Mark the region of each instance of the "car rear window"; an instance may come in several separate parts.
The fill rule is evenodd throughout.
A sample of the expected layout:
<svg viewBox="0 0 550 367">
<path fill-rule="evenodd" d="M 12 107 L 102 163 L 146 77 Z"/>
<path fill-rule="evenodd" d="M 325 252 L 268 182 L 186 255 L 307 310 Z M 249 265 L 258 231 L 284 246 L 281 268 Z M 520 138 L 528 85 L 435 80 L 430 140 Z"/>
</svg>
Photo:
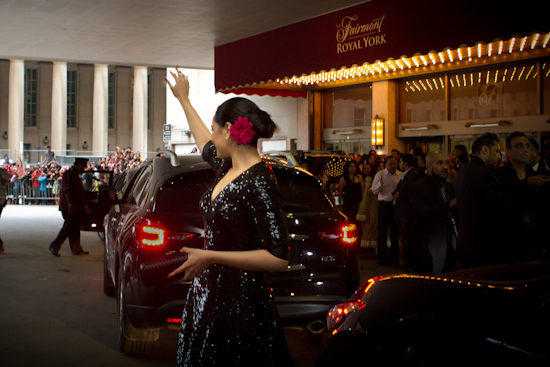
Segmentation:
<svg viewBox="0 0 550 367">
<path fill-rule="evenodd" d="M 290 169 L 275 168 L 274 171 L 276 176 L 285 212 L 327 212 L 335 210 L 328 195 L 322 188 L 317 179 L 301 171 Z M 191 172 L 172 178 L 163 185 L 157 194 L 155 210 L 177 213 L 185 212 L 194 213 L 199 212 L 199 202 L 201 197 L 209 188 L 215 177 L 214 171 L 209 170 Z"/>
<path fill-rule="evenodd" d="M 329 178 L 337 178 L 342 177 L 345 164 L 352 159 L 344 156 L 332 155 L 334 156 L 306 156 L 303 161 L 308 165 L 308 170 L 313 173 L 324 171 L 324 173 L 328 175 Z"/>
<path fill-rule="evenodd" d="M 320 182 L 316 178 L 298 170 L 274 168 L 283 204 L 283 210 L 286 212 L 327 212 L 335 210 L 327 192 L 321 188 Z"/>
<path fill-rule="evenodd" d="M 155 209 L 163 212 L 182 213 L 199 213 L 199 202 L 201 197 L 208 189 L 212 183 L 215 177 L 215 173 L 211 170 L 205 170 L 203 171 L 195 171 L 171 178 L 159 189 L 156 200 Z"/>
</svg>

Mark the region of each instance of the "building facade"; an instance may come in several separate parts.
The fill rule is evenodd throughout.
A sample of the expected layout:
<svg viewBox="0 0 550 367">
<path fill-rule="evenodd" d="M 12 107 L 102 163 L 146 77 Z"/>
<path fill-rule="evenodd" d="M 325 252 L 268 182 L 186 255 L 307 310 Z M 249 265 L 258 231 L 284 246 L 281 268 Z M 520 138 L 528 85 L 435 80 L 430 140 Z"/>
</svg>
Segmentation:
<svg viewBox="0 0 550 367">
<path fill-rule="evenodd" d="M 102 156 L 115 150 L 116 146 L 129 147 L 143 155 L 150 155 L 163 148 L 162 128 L 166 121 L 166 102 L 165 83 L 166 69 L 138 66 L 74 63 L 26 60 L 0 60 L 0 153 L 14 161 L 19 153 L 27 163 L 39 162 L 46 148 L 50 146 L 58 156 L 69 155 Z"/>
</svg>

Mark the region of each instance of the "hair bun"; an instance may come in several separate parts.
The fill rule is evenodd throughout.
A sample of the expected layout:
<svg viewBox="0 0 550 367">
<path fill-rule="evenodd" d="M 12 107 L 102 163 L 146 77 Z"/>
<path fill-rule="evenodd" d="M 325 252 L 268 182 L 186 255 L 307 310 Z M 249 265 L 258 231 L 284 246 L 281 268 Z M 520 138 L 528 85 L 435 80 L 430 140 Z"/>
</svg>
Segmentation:
<svg viewBox="0 0 550 367">
<path fill-rule="evenodd" d="M 271 138 L 273 135 L 276 126 L 268 113 L 260 109 L 249 112 L 247 116 L 249 120 L 253 125 L 256 132 L 258 138 Z"/>
<path fill-rule="evenodd" d="M 276 128 L 275 124 L 268 113 L 260 109 L 255 103 L 248 99 L 241 97 L 235 97 L 223 102 L 217 109 L 214 118 L 214 120 L 218 125 L 223 127 L 228 122 L 233 123 L 240 117 L 246 117 L 252 124 L 256 134 L 250 143 L 253 145 L 257 144 L 257 140 L 261 138 L 271 138 Z"/>
</svg>

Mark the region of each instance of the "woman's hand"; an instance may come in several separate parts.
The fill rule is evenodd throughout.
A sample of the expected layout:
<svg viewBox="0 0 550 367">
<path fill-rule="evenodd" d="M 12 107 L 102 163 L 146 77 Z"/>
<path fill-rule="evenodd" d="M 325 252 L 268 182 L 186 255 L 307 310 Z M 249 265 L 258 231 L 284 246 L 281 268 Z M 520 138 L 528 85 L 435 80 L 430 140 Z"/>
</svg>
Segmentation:
<svg viewBox="0 0 550 367">
<path fill-rule="evenodd" d="M 181 252 L 188 254 L 188 259 L 183 264 L 168 275 L 167 278 L 172 278 L 179 274 L 184 273 L 183 278 L 180 280 L 186 281 L 190 281 L 196 276 L 202 273 L 211 263 L 210 251 L 199 249 L 187 247 L 182 247 Z"/>
<path fill-rule="evenodd" d="M 190 86 L 188 78 L 184 75 L 176 67 L 176 74 L 172 72 L 171 73 L 175 81 L 174 85 L 165 77 L 165 82 L 169 85 L 173 95 L 177 98 L 181 105 L 185 114 L 192 135 L 198 148 L 202 153 L 204 145 L 211 139 L 211 132 L 201 119 L 200 117 L 192 105 L 189 98 Z"/>
<path fill-rule="evenodd" d="M 189 82 L 187 76 L 183 75 L 176 67 L 177 74 L 170 72 L 176 82 L 173 86 L 167 78 L 165 78 L 166 83 L 170 86 L 172 92 L 177 99 L 181 101 L 189 98 Z"/>
</svg>

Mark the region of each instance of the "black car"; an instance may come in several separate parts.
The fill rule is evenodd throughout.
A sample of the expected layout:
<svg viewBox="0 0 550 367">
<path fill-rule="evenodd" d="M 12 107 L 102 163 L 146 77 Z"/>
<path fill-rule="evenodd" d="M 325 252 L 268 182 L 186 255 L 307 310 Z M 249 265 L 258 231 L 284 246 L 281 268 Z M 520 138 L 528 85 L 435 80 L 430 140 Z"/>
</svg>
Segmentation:
<svg viewBox="0 0 550 367">
<path fill-rule="evenodd" d="M 362 365 L 379 366 L 548 366 L 550 349 L 550 262 L 534 262 L 525 264 L 501 265 L 456 271 L 438 276 L 427 276 L 411 274 L 400 274 L 376 277 L 367 281 L 344 303 L 335 306 L 327 314 L 327 333 L 329 337 L 316 366 L 333 366 L 362 361 Z"/>
<path fill-rule="evenodd" d="M 178 328 L 189 284 L 174 279 L 152 284 L 145 282 L 139 266 L 149 262 L 164 259 L 184 246 L 202 248 L 204 240 L 203 220 L 199 210 L 199 199 L 214 180 L 215 172 L 197 155 L 176 158 L 158 157 L 140 167 L 129 171 L 115 183 L 118 190 L 117 198 L 104 220 L 105 236 L 104 289 L 106 294 L 118 297 L 120 349 L 129 354 L 144 352 L 158 337 L 160 328 L 172 325 Z M 324 327 L 324 316 L 332 306 L 345 300 L 358 286 L 357 241 L 357 229 L 335 206 L 316 178 L 302 169 L 286 167 L 266 158 L 277 178 L 290 237 L 289 266 L 286 272 L 269 273 L 269 281 L 284 325 L 307 325 L 312 332 L 320 332 Z"/>
</svg>

